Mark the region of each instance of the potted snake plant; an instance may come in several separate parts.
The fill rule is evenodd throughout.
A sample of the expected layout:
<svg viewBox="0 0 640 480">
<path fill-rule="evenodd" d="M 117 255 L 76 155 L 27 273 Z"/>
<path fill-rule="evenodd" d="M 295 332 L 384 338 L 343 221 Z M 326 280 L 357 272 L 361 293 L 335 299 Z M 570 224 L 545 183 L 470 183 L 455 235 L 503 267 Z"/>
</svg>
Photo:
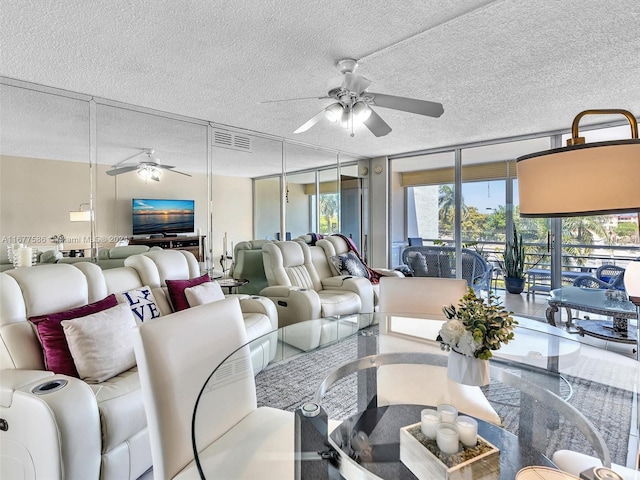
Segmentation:
<svg viewBox="0 0 640 480">
<path fill-rule="evenodd" d="M 522 240 L 522 234 L 519 235 L 514 224 L 512 239 L 507 241 L 504 249 L 503 256 L 504 261 L 502 266 L 504 271 L 505 287 L 509 293 L 519 294 L 524 290 L 525 274 L 525 252 Z"/>
</svg>

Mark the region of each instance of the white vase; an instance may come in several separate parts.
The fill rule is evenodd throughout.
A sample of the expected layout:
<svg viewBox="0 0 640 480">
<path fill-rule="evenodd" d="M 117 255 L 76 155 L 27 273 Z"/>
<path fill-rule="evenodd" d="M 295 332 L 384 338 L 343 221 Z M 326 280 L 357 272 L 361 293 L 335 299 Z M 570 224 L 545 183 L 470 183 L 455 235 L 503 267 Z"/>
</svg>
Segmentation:
<svg viewBox="0 0 640 480">
<path fill-rule="evenodd" d="M 467 385 L 478 386 L 488 385 L 490 381 L 489 361 L 463 355 L 451 350 L 448 357 L 448 365 L 447 369 L 449 378 L 459 383 Z"/>
</svg>

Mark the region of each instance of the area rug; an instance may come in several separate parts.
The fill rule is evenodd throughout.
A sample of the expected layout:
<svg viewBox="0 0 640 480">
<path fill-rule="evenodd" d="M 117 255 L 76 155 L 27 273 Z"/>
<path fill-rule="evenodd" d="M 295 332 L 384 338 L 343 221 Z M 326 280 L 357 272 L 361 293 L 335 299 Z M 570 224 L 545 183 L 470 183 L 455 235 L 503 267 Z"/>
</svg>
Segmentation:
<svg viewBox="0 0 640 480">
<path fill-rule="evenodd" d="M 337 367 L 357 357 L 358 340 L 361 335 L 377 335 L 377 325 L 341 341 L 292 358 L 287 361 L 272 364 L 256 376 L 257 397 L 259 406 L 267 406 L 293 411 L 306 402 L 311 401 L 323 379 Z M 604 439 L 614 463 L 626 465 L 631 419 L 631 404 L 634 392 L 575 377 L 564 376 L 571 388 L 561 387 L 561 397 L 571 395 L 569 402 L 581 412 L 598 428 Z M 502 420 L 505 429 L 517 435 L 520 410 L 520 391 L 493 381 L 489 386 L 483 388 L 486 396 Z M 337 382 L 323 400 L 323 405 L 331 419 L 343 420 L 356 413 L 358 409 L 354 402 L 358 387 L 357 374 L 352 374 Z M 583 434 L 560 417 L 560 429 L 549 430 L 547 455 L 551 456 L 560 446 L 588 454 L 594 453 Z"/>
<path fill-rule="evenodd" d="M 626 465 L 632 416 L 631 406 L 633 399 L 633 392 L 570 376 L 564 376 L 568 386 L 561 387 L 559 395 L 564 398 L 571 395 L 567 401 L 592 422 L 604 438 L 613 463 Z M 517 390 L 493 381 L 489 386 L 481 388 L 503 422 L 504 428 L 514 434 L 518 434 L 520 411 L 520 396 Z M 548 439 L 547 456 L 551 456 L 559 448 L 568 449 L 591 455 L 596 455 L 585 436 L 574 426 L 561 416 L 558 429 L 548 430 Z"/>
</svg>

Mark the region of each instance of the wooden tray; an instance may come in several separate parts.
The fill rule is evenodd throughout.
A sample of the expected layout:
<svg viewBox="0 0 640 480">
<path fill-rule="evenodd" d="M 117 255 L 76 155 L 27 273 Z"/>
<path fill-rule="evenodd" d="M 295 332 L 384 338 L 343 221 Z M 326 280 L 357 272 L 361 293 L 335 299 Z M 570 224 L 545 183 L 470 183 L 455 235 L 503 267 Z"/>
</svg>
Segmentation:
<svg viewBox="0 0 640 480">
<path fill-rule="evenodd" d="M 494 480 L 499 479 L 500 466 L 499 457 L 499 449 L 478 435 L 478 442 L 483 445 L 485 451 L 467 460 L 449 467 L 425 446 L 421 441 L 427 441 L 421 432 L 419 423 L 400 428 L 400 461 L 420 480 Z"/>
</svg>

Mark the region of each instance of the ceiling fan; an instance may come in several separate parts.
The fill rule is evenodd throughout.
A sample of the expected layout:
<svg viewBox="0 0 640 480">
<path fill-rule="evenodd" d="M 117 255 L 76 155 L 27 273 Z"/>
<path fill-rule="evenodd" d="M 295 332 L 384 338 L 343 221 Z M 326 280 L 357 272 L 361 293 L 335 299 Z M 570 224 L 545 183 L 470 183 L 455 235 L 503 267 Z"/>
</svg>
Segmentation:
<svg viewBox="0 0 640 480">
<path fill-rule="evenodd" d="M 351 127 L 351 136 L 354 136 L 353 129 L 354 123 L 362 123 L 377 137 L 385 136 L 392 131 L 391 127 L 370 107 L 374 106 L 393 109 L 406 112 L 433 117 L 440 117 L 444 111 L 442 104 L 434 102 L 371 92 L 366 91 L 372 81 L 354 73 L 358 65 L 357 61 L 353 59 L 343 59 L 336 64 L 342 75 L 331 78 L 328 83 L 326 96 L 312 98 L 336 100 L 294 131 L 295 134 L 304 132 L 311 128 L 323 118 L 338 123 L 343 127 L 347 128 Z"/>
<path fill-rule="evenodd" d="M 171 172 L 191 177 L 191 175 L 180 171 L 174 170 L 175 166 L 161 164 L 158 157 L 153 156 L 156 150 L 148 148 L 143 148 L 141 152 L 136 153 L 136 154 L 121 161 L 112 166 L 112 169 L 106 172 L 109 176 L 114 176 L 133 171 L 137 171 L 140 176 L 147 180 L 150 179 L 156 181 L 160 180 L 161 170 L 167 170 Z M 147 156 L 134 165 L 128 165 L 125 163 L 141 155 Z"/>
</svg>

